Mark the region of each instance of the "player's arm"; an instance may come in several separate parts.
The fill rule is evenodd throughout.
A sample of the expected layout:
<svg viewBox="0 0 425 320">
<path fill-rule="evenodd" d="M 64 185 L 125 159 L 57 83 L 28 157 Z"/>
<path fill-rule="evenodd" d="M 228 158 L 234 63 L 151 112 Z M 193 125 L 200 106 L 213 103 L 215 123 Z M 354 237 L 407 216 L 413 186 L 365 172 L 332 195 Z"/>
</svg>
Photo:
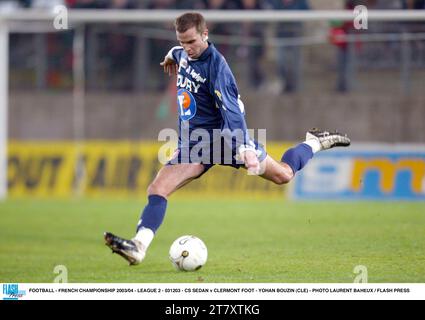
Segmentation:
<svg viewBox="0 0 425 320">
<path fill-rule="evenodd" d="M 176 75 L 178 70 L 178 60 L 176 54 L 175 56 L 175 51 L 179 49 L 183 49 L 181 48 L 183 47 L 177 46 L 170 49 L 170 50 L 164 58 L 164 59 L 160 64 L 163 68 L 164 69 L 164 73 L 168 73 L 169 76 Z"/>
<path fill-rule="evenodd" d="M 233 76 L 228 68 L 222 68 L 217 74 L 215 82 L 214 91 L 215 101 L 220 110 L 223 120 L 223 131 L 229 130 L 232 133 L 239 132 L 242 134 L 236 134 L 236 146 L 239 152 L 240 159 L 244 162 L 247 169 L 253 173 L 257 172 L 259 169 L 259 163 L 254 143 L 252 141 L 249 136 L 244 113 L 243 103 L 240 101 L 237 87 Z"/>
</svg>

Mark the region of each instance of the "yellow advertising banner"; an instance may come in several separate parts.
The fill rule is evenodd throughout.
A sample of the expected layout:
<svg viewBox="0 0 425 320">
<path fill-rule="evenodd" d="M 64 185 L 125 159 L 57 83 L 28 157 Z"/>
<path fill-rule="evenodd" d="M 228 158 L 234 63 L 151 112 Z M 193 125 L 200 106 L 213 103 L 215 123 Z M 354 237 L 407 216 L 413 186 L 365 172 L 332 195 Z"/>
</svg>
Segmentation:
<svg viewBox="0 0 425 320">
<path fill-rule="evenodd" d="M 9 143 L 8 158 L 8 193 L 10 197 L 35 197 L 50 198 L 79 196 L 90 197 L 145 197 L 147 188 L 162 165 L 158 160 L 158 151 L 163 144 L 157 142 L 99 141 L 78 142 L 64 141 L 51 141 L 22 142 L 14 141 Z M 176 193 L 176 197 L 195 195 L 202 195 L 202 197 L 256 197 L 261 198 L 284 197 L 285 188 L 274 184 L 259 177 L 247 175 L 247 171 L 243 169 L 236 170 L 230 167 L 215 166 L 201 178 L 194 181 Z M 288 144 L 278 143 L 268 143 L 267 148 L 268 153 L 279 160 L 284 151 L 288 148 Z"/>
</svg>

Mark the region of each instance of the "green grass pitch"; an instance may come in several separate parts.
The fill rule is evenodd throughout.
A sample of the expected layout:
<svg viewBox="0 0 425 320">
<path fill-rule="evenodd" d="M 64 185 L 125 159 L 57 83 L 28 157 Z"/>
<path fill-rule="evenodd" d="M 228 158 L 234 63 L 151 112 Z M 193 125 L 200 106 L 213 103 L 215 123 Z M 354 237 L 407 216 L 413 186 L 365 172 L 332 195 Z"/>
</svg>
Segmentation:
<svg viewBox="0 0 425 320">
<path fill-rule="evenodd" d="M 359 264 L 367 267 L 369 283 L 425 283 L 425 203 L 389 202 L 385 203 L 369 202 L 356 203 L 314 202 L 299 203 L 281 200 L 264 201 L 260 200 L 191 200 L 170 199 L 165 221 L 153 242 L 144 262 L 140 266 L 129 267 L 121 257 L 112 254 L 103 242 L 103 231 L 110 231 L 120 236 L 131 237 L 145 201 L 103 200 L 71 200 L 67 201 L 19 200 L 10 200 L 0 203 L 0 282 L 53 282 L 57 276 L 54 272 L 55 265 L 67 266 L 69 282 L 78 283 L 102 282 L 107 283 L 178 283 L 182 282 L 203 283 L 251 282 L 302 283 L 351 283 L 356 276 L 353 270 Z M 192 234 L 204 239 L 209 251 L 209 261 L 200 271 L 190 273 L 175 271 L 168 259 L 169 246 L 178 236 Z"/>
</svg>

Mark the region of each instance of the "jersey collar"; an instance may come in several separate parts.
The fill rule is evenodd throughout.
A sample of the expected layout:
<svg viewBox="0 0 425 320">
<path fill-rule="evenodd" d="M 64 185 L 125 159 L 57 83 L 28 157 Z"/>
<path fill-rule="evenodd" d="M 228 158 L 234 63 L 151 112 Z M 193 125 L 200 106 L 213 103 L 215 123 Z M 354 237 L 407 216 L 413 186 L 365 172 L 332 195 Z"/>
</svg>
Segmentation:
<svg viewBox="0 0 425 320">
<path fill-rule="evenodd" d="M 188 57 L 189 61 L 196 61 L 201 60 L 199 61 L 205 60 L 210 56 L 214 47 L 214 45 L 208 41 L 209 46 L 205 49 L 203 53 L 196 59 L 191 59 L 193 58 Z"/>
</svg>

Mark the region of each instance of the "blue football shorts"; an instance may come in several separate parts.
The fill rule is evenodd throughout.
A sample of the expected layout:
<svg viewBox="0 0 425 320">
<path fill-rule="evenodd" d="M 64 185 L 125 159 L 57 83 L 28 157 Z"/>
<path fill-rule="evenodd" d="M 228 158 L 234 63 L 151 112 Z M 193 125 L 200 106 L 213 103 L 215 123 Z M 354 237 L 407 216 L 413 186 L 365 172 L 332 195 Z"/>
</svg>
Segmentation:
<svg viewBox="0 0 425 320">
<path fill-rule="evenodd" d="M 205 169 L 203 173 L 205 173 L 215 165 L 230 166 L 237 169 L 244 167 L 244 163 L 237 159 L 238 153 L 237 149 L 233 143 L 232 147 L 223 140 L 225 139 L 221 139 L 221 143 L 210 143 L 205 145 L 199 144 L 185 147 L 181 145 L 175 150 L 171 160 L 166 163 L 167 166 L 170 165 L 188 163 L 199 163 L 203 164 Z M 254 140 L 253 140 L 257 154 L 258 160 L 261 162 L 266 159 L 267 153 L 263 145 Z"/>
</svg>

